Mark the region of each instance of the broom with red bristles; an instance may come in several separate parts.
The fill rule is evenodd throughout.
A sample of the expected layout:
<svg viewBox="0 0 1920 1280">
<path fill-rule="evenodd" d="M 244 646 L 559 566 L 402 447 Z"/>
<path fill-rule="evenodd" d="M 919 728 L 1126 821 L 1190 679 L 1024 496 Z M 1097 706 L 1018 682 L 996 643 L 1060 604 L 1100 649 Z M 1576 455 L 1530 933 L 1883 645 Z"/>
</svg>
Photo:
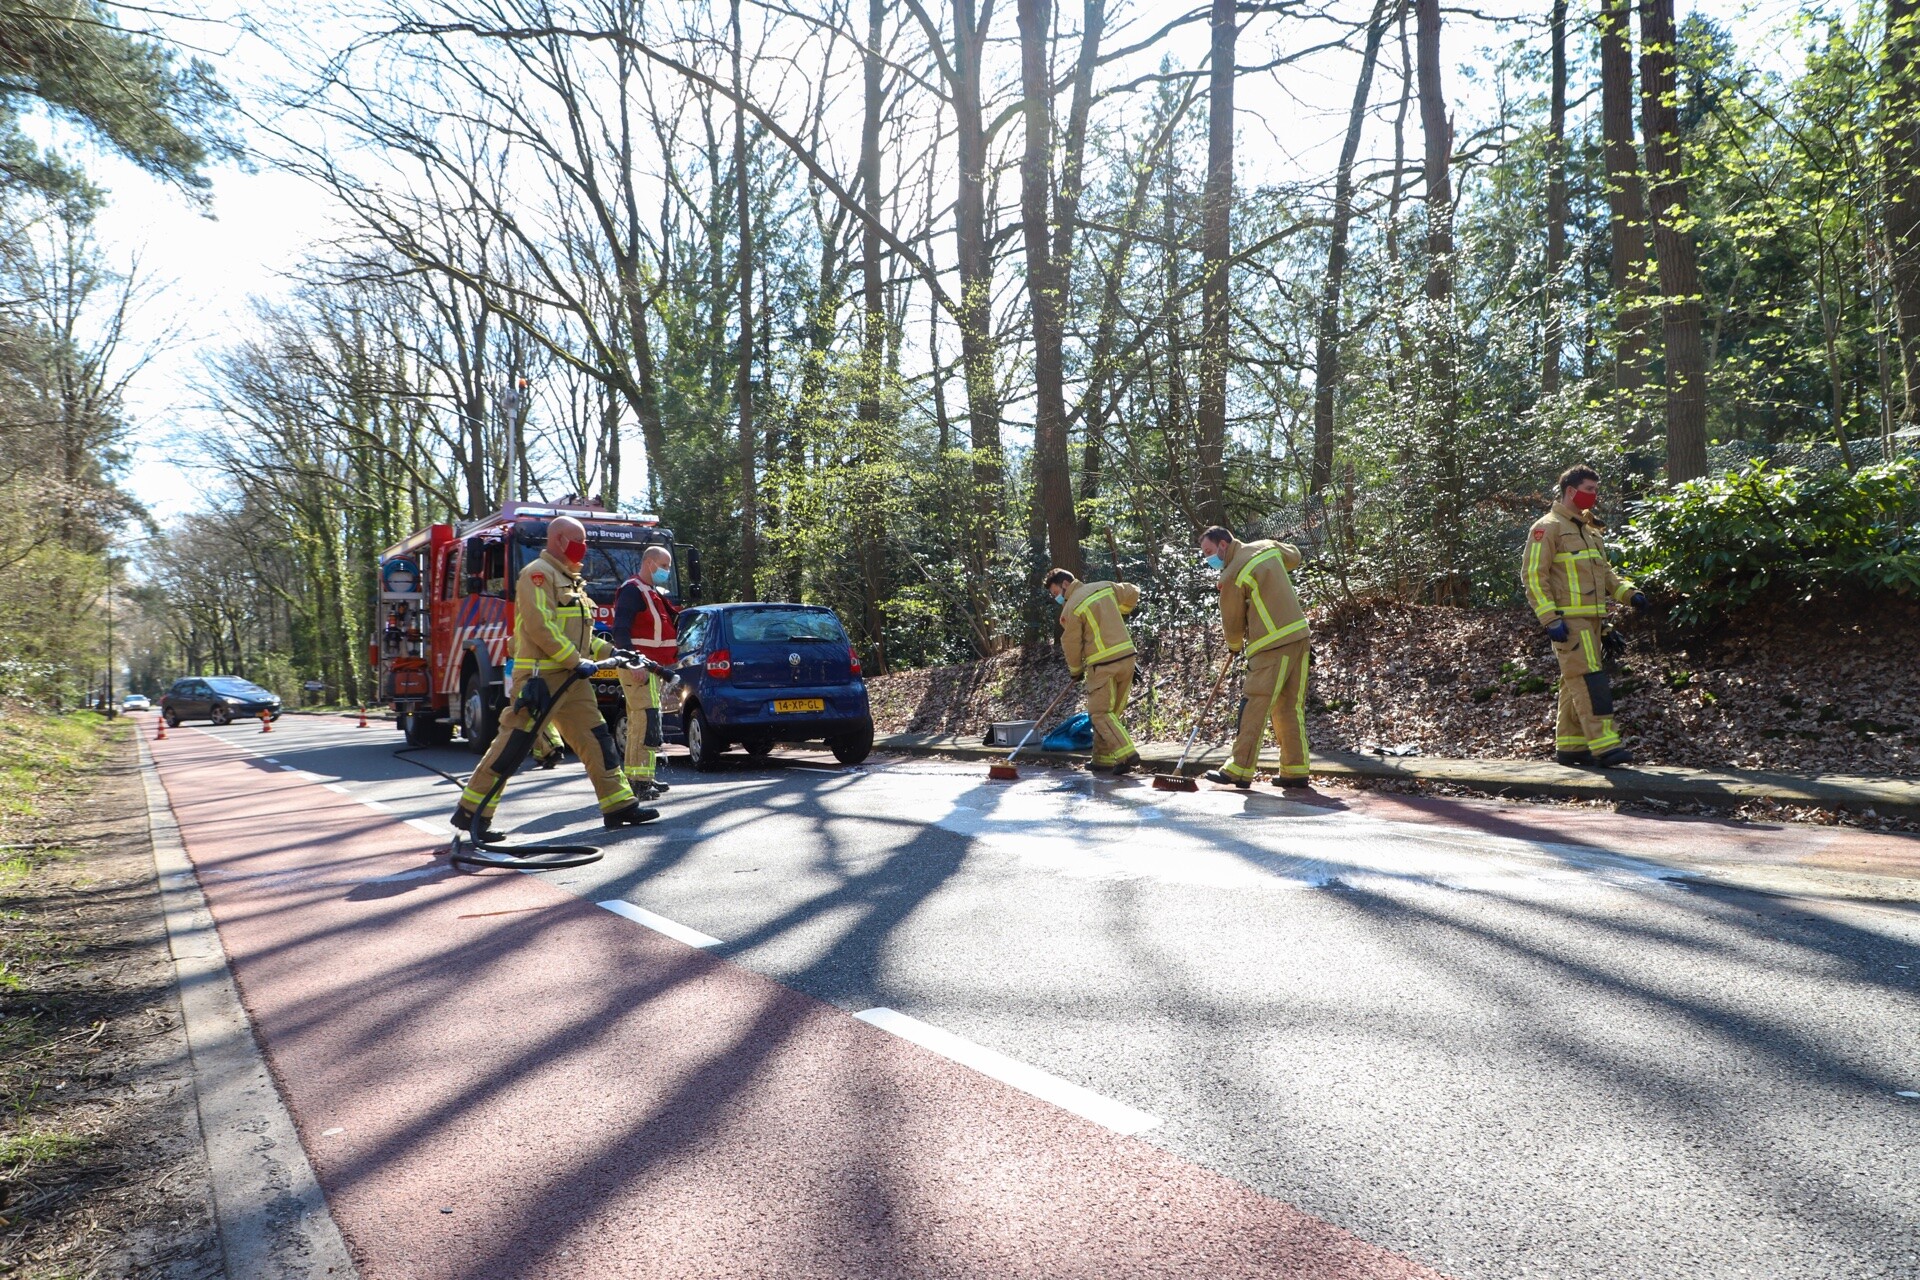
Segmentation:
<svg viewBox="0 0 1920 1280">
<path fill-rule="evenodd" d="M 1049 703 L 1008 756 L 1006 761 L 990 765 L 988 776 L 989 780 L 1013 781 L 1019 778 L 1018 772 L 1013 762 L 1019 751 L 1024 748 L 1036 729 L 1047 721 L 1062 699 L 1076 687 L 1071 681 Z"/>
<path fill-rule="evenodd" d="M 1225 660 L 1209 694 L 1201 715 L 1196 721 L 1192 732 L 1172 775 L 1161 774 L 1154 777 L 1152 785 L 1156 790 L 1191 792 L 1197 790 L 1197 783 L 1193 778 L 1183 774 L 1185 763 L 1201 729 L 1208 721 L 1217 694 L 1234 663 L 1235 655 L 1229 654 Z"/>
</svg>

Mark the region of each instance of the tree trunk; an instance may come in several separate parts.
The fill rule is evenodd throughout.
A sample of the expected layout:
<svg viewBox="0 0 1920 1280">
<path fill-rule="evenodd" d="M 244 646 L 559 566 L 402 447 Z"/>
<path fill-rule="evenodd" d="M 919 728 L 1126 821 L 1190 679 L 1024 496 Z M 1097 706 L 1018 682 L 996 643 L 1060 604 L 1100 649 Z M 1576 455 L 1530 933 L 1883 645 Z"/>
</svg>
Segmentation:
<svg viewBox="0 0 1920 1280">
<path fill-rule="evenodd" d="M 881 433 L 881 396 L 888 341 L 888 321 L 882 269 L 879 221 L 882 209 L 880 143 L 884 104 L 884 63 L 880 49 L 889 0 L 869 0 L 866 43 L 863 55 L 864 110 L 860 162 L 861 198 L 869 217 L 862 225 L 862 358 L 858 412 L 865 446 L 874 445 Z M 880 607 L 883 592 L 885 531 L 877 503 L 867 503 L 854 522 L 861 567 L 862 625 L 868 644 L 867 665 L 874 674 L 884 674 L 888 665 L 884 641 L 884 617 Z"/>
<path fill-rule="evenodd" d="M 1422 434 L 1434 456 L 1440 490 L 1435 508 L 1441 562 L 1452 562 L 1458 549 L 1465 499 L 1455 433 L 1456 412 L 1452 258 L 1454 253 L 1452 192 L 1450 169 L 1453 132 L 1442 87 L 1440 51 L 1441 18 L 1439 0 L 1416 0 L 1416 56 L 1419 104 L 1423 128 L 1427 271 L 1424 288 L 1426 302 L 1425 337 L 1428 387 L 1420 398 Z"/>
<path fill-rule="evenodd" d="M 1420 109 L 1425 142 L 1424 171 L 1427 224 L 1426 245 L 1428 260 L 1424 295 L 1435 305 L 1450 305 L 1453 289 L 1451 262 L 1454 246 L 1452 230 L 1453 217 L 1450 169 L 1452 134 L 1441 78 L 1440 45 L 1441 18 L 1438 0 L 1416 0 L 1416 37 Z"/>
<path fill-rule="evenodd" d="M 1695 247 L 1691 233 L 1682 226 L 1688 215 L 1686 188 L 1682 172 L 1676 96 L 1673 0 L 1640 0 L 1642 125 L 1645 140 L 1654 247 L 1661 288 L 1666 372 L 1667 472 L 1670 483 L 1696 478 L 1706 473 L 1705 437 L 1706 391 L 1701 294 Z"/>
<path fill-rule="evenodd" d="M 1199 518 L 1206 524 L 1226 523 L 1225 487 L 1226 397 L 1230 303 L 1231 218 L 1233 199 L 1234 102 L 1237 49 L 1237 0 L 1211 0 L 1211 51 L 1208 156 L 1202 215 L 1202 320 L 1197 417 L 1198 450 L 1197 469 Z"/>
<path fill-rule="evenodd" d="M 1335 400 L 1342 369 L 1340 312 L 1353 208 L 1353 169 L 1365 124 L 1366 108 L 1381 43 L 1385 33 L 1391 0 L 1377 0 L 1369 26 L 1336 177 L 1328 253 L 1316 330 L 1313 453 L 1309 484 L 1310 496 L 1319 497 L 1331 482 L 1335 435 Z"/>
<path fill-rule="evenodd" d="M 747 598 L 755 598 L 757 546 L 757 469 L 758 447 L 752 397 L 752 380 L 754 345 L 752 288 L 754 271 L 745 111 L 736 98 L 734 117 L 734 161 L 739 244 L 739 342 L 736 387 L 739 421 L 738 451 L 741 491 L 741 515 L 740 580 Z M 739 0 L 731 0 L 733 86 L 737 96 L 742 90 L 741 70 L 742 38 Z"/>
<path fill-rule="evenodd" d="M 1052 119 L 1048 51 L 1051 22 L 1051 0 L 1017 0 L 1017 17 L 1020 35 L 1025 143 L 1021 165 L 1021 206 L 1029 300 L 1034 343 L 1035 414 L 1034 481 L 1035 524 L 1045 530 L 1045 553 L 1053 566 L 1083 573 L 1071 492 L 1062 363 L 1062 315 L 1064 283 L 1053 257 L 1049 213 Z"/>
<path fill-rule="evenodd" d="M 1886 185 L 1886 217 L 1895 338 L 1902 381 L 1903 417 L 1908 424 L 1920 424 L 1920 0 L 1888 0 L 1884 82 L 1887 86 L 1886 118 L 1881 143 Z"/>
<path fill-rule="evenodd" d="M 958 307 L 963 379 L 967 393 L 971 451 L 972 523 L 967 542 L 970 605 L 976 650 L 984 655 L 993 651 L 997 636 L 986 586 L 994 534 L 994 518 L 1002 493 L 998 394 L 992 326 L 992 266 L 987 224 L 986 176 L 988 141 L 982 106 L 982 61 L 988 23 L 979 19 L 976 0 L 954 0 L 954 99 L 957 160 L 955 222 L 957 261 L 962 296 Z"/>
<path fill-rule="evenodd" d="M 1564 337 L 1559 305 L 1559 279 L 1567 254 L 1566 226 L 1568 217 L 1565 130 L 1567 96 L 1566 30 L 1567 0 L 1553 0 L 1550 23 L 1550 98 L 1547 164 L 1547 220 L 1543 288 L 1542 394 L 1551 396 L 1559 390 Z"/>
<path fill-rule="evenodd" d="M 1602 0 L 1599 18 L 1603 137 L 1610 233 L 1610 282 L 1615 305 L 1614 368 L 1615 387 L 1629 402 L 1628 441 L 1644 444 L 1649 434 L 1648 425 L 1633 400 L 1646 380 L 1649 313 L 1644 303 L 1647 268 L 1647 219 L 1635 133 L 1633 54 L 1629 0 Z"/>
</svg>

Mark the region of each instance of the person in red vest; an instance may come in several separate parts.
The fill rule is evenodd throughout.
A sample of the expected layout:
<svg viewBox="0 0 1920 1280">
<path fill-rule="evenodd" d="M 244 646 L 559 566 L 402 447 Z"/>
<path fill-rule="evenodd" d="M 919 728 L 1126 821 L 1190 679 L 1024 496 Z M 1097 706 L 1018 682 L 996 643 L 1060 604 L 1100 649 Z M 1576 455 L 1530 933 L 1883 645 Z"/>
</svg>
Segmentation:
<svg viewBox="0 0 1920 1280">
<path fill-rule="evenodd" d="M 653 546 L 643 554 L 639 573 L 624 582 L 615 597 L 611 636 L 615 647 L 636 651 L 662 666 L 672 666 L 676 656 L 678 607 L 663 594 L 672 576 L 671 553 L 663 546 Z M 660 679 L 654 671 L 623 670 L 620 674 L 626 706 L 625 776 L 637 795 L 658 798 L 670 789 L 656 778 L 659 749 L 663 743 L 660 706 Z"/>
</svg>

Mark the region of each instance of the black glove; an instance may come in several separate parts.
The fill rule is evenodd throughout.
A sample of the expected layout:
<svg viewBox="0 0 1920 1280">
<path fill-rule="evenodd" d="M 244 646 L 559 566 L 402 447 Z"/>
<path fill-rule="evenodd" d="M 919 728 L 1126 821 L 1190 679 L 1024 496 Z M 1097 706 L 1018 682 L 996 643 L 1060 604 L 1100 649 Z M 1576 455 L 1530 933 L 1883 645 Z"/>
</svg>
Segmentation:
<svg viewBox="0 0 1920 1280">
<path fill-rule="evenodd" d="M 1551 640 L 1556 643 L 1566 643 L 1570 638 L 1570 631 L 1564 618 L 1556 618 L 1556 620 L 1546 628 L 1546 633 Z"/>
<path fill-rule="evenodd" d="M 1650 608 L 1650 602 L 1644 592 L 1635 591 L 1631 596 L 1629 603 L 1634 610 L 1639 613 L 1644 613 Z"/>
<path fill-rule="evenodd" d="M 551 691 L 543 677 L 537 675 L 527 679 L 522 685 L 515 701 L 516 708 L 527 710 L 537 717 L 545 715 L 552 705 Z"/>
<path fill-rule="evenodd" d="M 574 675 L 580 679 L 590 679 L 598 670 L 596 662 L 583 659 L 576 666 Z"/>
<path fill-rule="evenodd" d="M 1622 633 L 1609 629 L 1603 634 L 1601 642 L 1607 662 L 1616 661 L 1624 656 L 1628 649 L 1628 641 Z"/>
</svg>

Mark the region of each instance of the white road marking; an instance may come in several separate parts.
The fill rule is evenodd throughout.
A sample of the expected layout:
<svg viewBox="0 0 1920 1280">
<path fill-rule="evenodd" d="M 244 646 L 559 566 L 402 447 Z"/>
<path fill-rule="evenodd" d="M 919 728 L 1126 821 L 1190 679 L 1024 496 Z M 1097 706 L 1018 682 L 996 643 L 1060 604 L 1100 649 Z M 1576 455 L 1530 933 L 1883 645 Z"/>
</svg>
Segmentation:
<svg viewBox="0 0 1920 1280">
<path fill-rule="evenodd" d="M 856 1013 L 854 1017 L 1060 1108 L 1127 1136 L 1158 1126 L 1161 1119 L 927 1023 L 883 1006 Z"/>
<path fill-rule="evenodd" d="M 636 906 L 623 900 L 614 899 L 597 902 L 598 906 L 689 946 L 703 948 L 720 945 L 720 940 Z"/>
<path fill-rule="evenodd" d="M 437 823 L 426 819 L 416 818 L 410 818 L 405 820 L 407 824 L 424 833 L 441 838 L 451 838 L 450 828 L 443 822 Z"/>
<path fill-rule="evenodd" d="M 321 785 L 328 790 L 344 796 L 350 796 L 351 793 L 343 786 L 336 782 L 324 782 Z"/>
</svg>

